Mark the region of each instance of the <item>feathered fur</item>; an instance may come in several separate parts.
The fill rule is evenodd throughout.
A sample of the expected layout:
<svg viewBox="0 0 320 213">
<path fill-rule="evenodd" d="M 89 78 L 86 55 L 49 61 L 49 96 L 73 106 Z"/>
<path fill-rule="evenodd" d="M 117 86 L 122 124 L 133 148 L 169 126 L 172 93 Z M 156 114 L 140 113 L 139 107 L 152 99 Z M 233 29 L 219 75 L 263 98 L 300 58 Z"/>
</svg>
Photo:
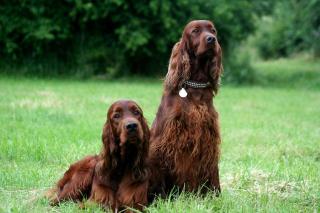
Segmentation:
<svg viewBox="0 0 320 213">
<path fill-rule="evenodd" d="M 146 164 L 146 159 L 148 154 L 150 133 L 149 129 L 140 107 L 133 101 L 122 100 L 113 103 L 108 112 L 107 120 L 103 128 L 102 139 L 102 149 L 99 155 L 89 156 L 71 165 L 64 175 L 58 182 L 55 189 L 50 191 L 49 198 L 54 205 L 66 200 L 80 201 L 87 197 L 91 201 L 96 202 L 106 209 L 111 209 L 115 211 L 130 207 L 136 208 L 142 210 L 147 203 L 147 195 L 149 175 L 149 170 Z M 127 126 L 130 124 L 135 124 L 135 128 L 131 129 Z M 116 119 L 114 114 L 119 114 Z"/>
<path fill-rule="evenodd" d="M 221 49 L 217 40 L 214 45 L 203 44 L 206 40 L 207 36 L 211 35 L 207 26 L 214 28 L 213 24 L 208 21 L 193 21 L 187 25 L 179 42 L 175 44 L 172 51 L 169 63 L 168 73 L 164 82 L 164 90 L 161 102 L 155 119 L 152 126 L 151 133 L 150 157 L 149 161 L 152 168 L 151 187 L 151 193 L 166 193 L 171 190 L 174 185 L 180 188 L 184 187 L 189 191 L 194 191 L 204 185 L 218 193 L 220 189 L 218 164 L 220 152 L 219 146 L 221 142 L 219 126 L 218 115 L 212 103 L 213 97 L 218 91 L 220 77 L 222 72 L 221 55 Z M 185 80 L 197 81 L 205 83 L 210 81 L 210 87 L 201 89 L 191 88 L 184 85 Z M 183 87 L 189 92 L 187 97 L 183 98 L 178 95 L 179 90 Z M 202 30 L 198 37 L 191 34 L 193 28 L 197 27 Z"/>
</svg>

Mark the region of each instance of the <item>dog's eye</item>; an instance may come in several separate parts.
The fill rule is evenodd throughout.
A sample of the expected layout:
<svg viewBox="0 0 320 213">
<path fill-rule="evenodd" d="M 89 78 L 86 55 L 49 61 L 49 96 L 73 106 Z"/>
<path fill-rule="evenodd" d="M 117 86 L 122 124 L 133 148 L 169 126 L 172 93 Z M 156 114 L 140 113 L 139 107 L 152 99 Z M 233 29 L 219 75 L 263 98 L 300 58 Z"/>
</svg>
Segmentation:
<svg viewBox="0 0 320 213">
<path fill-rule="evenodd" d="M 140 115 L 140 112 L 137 110 L 136 110 L 132 112 L 134 113 L 132 114 L 136 115 Z"/>
<path fill-rule="evenodd" d="M 212 28 L 211 31 L 212 33 L 216 33 L 216 30 Z"/>
<path fill-rule="evenodd" d="M 196 28 L 192 30 L 192 33 L 196 34 L 199 33 L 199 29 Z"/>
<path fill-rule="evenodd" d="M 114 119 L 116 119 L 120 118 L 121 114 L 120 116 L 120 113 L 115 113 L 113 116 Z"/>
</svg>

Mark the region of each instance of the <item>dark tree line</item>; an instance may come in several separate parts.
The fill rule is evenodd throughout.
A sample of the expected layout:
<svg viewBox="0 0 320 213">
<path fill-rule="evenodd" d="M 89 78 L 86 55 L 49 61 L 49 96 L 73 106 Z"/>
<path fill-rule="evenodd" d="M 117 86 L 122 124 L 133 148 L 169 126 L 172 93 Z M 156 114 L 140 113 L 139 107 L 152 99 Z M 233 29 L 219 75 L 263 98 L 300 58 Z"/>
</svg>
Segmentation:
<svg viewBox="0 0 320 213">
<path fill-rule="evenodd" d="M 148 1 L 138 0 L 58 0 L 54 1 L 42 0 L 4 0 L 0 5 L 0 47 L 1 65 L 7 64 L 26 67 L 25 72 L 37 75 L 75 74 L 83 77 L 100 74 L 105 74 L 109 76 L 117 76 L 131 74 L 153 75 L 159 72 L 165 72 L 167 63 L 172 46 L 180 37 L 182 29 L 187 22 L 193 19 L 209 19 L 214 21 L 218 30 L 218 34 L 224 51 L 225 59 L 232 58 L 233 50 L 254 31 L 257 25 L 261 32 L 259 36 L 265 37 L 274 32 L 259 26 L 260 17 L 268 15 L 273 17 L 273 21 L 277 20 L 278 3 L 272 1 L 228 0 L 217 0 L 213 1 L 203 0 L 152 0 Z M 319 21 L 319 15 L 313 11 L 316 6 L 319 9 L 319 0 L 313 1 L 308 8 L 314 12 L 309 15 L 307 21 L 312 23 L 313 28 Z M 264 49 L 270 44 L 261 38 L 261 42 L 256 45 Z M 268 54 L 275 55 L 283 50 L 270 50 Z M 314 38 L 310 36 L 305 42 L 311 44 Z M 314 28 L 314 35 L 319 36 L 319 28 Z M 302 42 L 298 35 L 292 43 Z M 233 79 L 237 79 L 237 71 L 226 75 L 234 75 Z M 307 48 L 308 44 L 303 44 L 303 48 Z M 301 2 L 298 0 L 292 0 L 291 2 Z M 281 3 L 286 4 L 285 0 Z"/>
<path fill-rule="evenodd" d="M 285 57 L 298 52 L 305 51 L 311 52 L 314 56 L 319 57 L 320 55 L 320 1 L 318 0 L 303 1 L 299 0 L 281 0 L 279 1 L 275 1 L 271 8 L 272 8 L 268 16 L 262 17 L 257 23 L 256 42 L 255 42 L 261 55 L 265 58 Z"/>
</svg>

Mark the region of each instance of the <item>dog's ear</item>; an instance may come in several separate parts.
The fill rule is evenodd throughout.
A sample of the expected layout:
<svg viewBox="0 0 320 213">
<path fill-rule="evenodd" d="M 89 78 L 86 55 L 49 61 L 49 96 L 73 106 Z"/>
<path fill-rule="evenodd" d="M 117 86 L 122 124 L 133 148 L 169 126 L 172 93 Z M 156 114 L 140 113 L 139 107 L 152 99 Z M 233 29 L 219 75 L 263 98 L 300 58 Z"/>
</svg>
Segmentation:
<svg viewBox="0 0 320 213">
<path fill-rule="evenodd" d="M 148 155 L 150 142 L 150 131 L 146 120 L 143 116 L 142 118 L 142 125 L 141 123 L 142 127 L 144 136 L 143 138 L 144 138 L 142 149 L 142 155 L 143 161 L 146 161 Z"/>
<path fill-rule="evenodd" d="M 103 167 L 108 168 L 112 168 L 116 165 L 112 165 L 115 163 L 113 162 L 112 161 L 112 155 L 117 148 L 113 131 L 111 123 L 112 122 L 108 119 L 105 124 L 103 128 L 102 138 L 103 146 L 101 153 L 101 158 L 104 160 Z"/>
<path fill-rule="evenodd" d="M 180 41 L 175 44 L 172 50 L 171 56 L 169 62 L 168 71 L 165 80 L 165 87 L 166 89 L 171 91 L 173 90 L 177 90 L 181 88 L 183 83 L 190 77 L 190 59 L 188 51 L 189 46 L 188 43 L 187 39 L 183 37 Z"/>
<path fill-rule="evenodd" d="M 146 120 L 143 116 L 142 118 L 142 122 L 141 123 L 143 131 L 143 135 L 144 135 L 143 139 L 144 139 L 143 143 L 146 147 L 147 151 L 148 150 L 150 137 L 150 131 Z"/>
<path fill-rule="evenodd" d="M 146 168 L 146 161 L 148 156 L 150 140 L 150 132 L 146 119 L 145 119 L 142 114 L 140 121 L 143 133 L 143 140 L 140 147 L 139 153 L 135 162 L 134 161 L 133 170 L 133 179 L 137 181 L 141 181 L 145 179 L 149 173 L 147 169 Z"/>
<path fill-rule="evenodd" d="M 220 84 L 221 77 L 223 69 L 222 62 L 222 50 L 218 42 L 215 47 L 215 56 L 211 62 L 210 73 L 212 80 L 211 78 L 211 83 L 213 87 L 215 94 L 217 94 Z"/>
</svg>

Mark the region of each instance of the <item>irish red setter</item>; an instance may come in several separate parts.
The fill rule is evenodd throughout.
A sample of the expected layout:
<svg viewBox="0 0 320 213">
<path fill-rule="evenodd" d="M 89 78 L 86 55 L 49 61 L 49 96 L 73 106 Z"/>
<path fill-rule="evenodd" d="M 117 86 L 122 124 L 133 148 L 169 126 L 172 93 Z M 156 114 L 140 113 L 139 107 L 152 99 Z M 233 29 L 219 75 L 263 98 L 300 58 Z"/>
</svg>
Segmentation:
<svg viewBox="0 0 320 213">
<path fill-rule="evenodd" d="M 201 188 L 203 192 L 210 188 L 218 194 L 220 190 L 218 162 L 219 158 L 220 132 L 218 118 L 218 114 L 213 105 L 213 98 L 217 93 L 222 70 L 221 57 L 221 48 L 218 42 L 217 36 L 217 32 L 212 22 L 204 20 L 197 20 L 187 24 L 183 32 L 182 37 L 175 45 L 172 51 L 167 74 L 164 83 L 164 90 L 161 103 L 151 129 L 151 133 L 149 158 L 152 169 L 151 184 L 150 193 L 168 193 L 174 186 L 179 189 L 183 188 L 188 191 L 195 191 Z"/>
<path fill-rule="evenodd" d="M 51 200 L 52 204 L 57 204 L 62 201 L 67 200 L 81 200 L 86 197 L 91 201 L 96 202 L 106 209 L 111 209 L 114 211 L 122 210 L 126 207 L 130 207 L 141 210 L 147 203 L 147 195 L 149 175 L 149 170 L 146 165 L 146 159 L 148 154 L 150 133 L 141 109 L 134 101 L 122 100 L 114 103 L 109 109 L 106 122 L 103 129 L 102 139 L 103 143 L 102 150 L 99 155 L 86 157 L 70 166 L 70 167 L 65 173 L 62 179 L 58 181 L 55 195 Z"/>
</svg>

